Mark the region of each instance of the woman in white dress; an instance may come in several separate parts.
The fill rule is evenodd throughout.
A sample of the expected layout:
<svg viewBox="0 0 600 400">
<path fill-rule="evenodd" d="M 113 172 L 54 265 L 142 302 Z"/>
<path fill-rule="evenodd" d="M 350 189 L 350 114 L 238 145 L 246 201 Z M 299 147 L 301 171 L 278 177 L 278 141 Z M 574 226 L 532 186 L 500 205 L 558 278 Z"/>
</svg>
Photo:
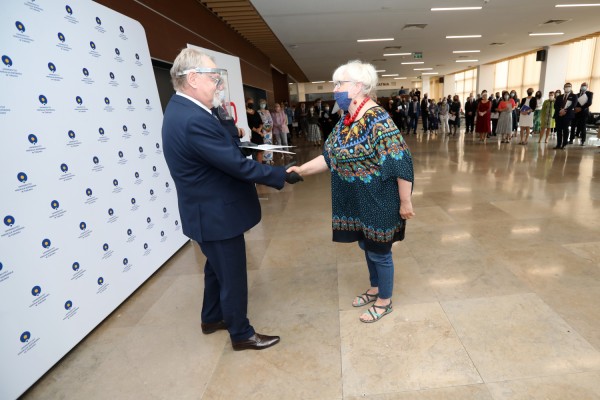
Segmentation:
<svg viewBox="0 0 600 400">
<path fill-rule="evenodd" d="M 527 145 L 528 141 L 533 125 L 534 113 L 537 107 L 537 103 L 536 98 L 532 96 L 534 92 L 532 88 L 528 88 L 527 91 L 527 96 L 521 100 L 520 107 L 520 116 L 519 120 L 520 130 L 520 140 L 519 144 L 523 145 Z"/>
</svg>

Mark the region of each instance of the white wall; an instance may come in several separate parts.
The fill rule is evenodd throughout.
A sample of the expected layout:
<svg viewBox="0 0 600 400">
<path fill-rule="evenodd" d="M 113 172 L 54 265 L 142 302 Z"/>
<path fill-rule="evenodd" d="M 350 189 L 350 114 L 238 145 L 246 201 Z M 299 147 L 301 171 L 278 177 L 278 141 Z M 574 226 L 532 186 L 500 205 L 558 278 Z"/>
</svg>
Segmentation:
<svg viewBox="0 0 600 400">
<path fill-rule="evenodd" d="M 455 94 L 455 81 L 454 74 L 449 74 L 451 75 L 445 75 L 444 78 L 444 96 L 451 94 L 451 95 Z"/>
<path fill-rule="evenodd" d="M 479 65 L 477 68 L 477 81 L 476 92 L 479 93 L 483 90 L 487 90 L 489 94 L 492 92 L 494 85 L 494 78 L 495 80 L 494 71 L 494 64 L 490 65 Z"/>
<path fill-rule="evenodd" d="M 566 44 L 561 46 L 551 46 L 547 49 L 546 47 L 547 53 L 546 61 L 542 62 L 540 82 L 540 88 L 545 98 L 550 90 L 562 89 L 565 83 L 568 65 L 569 48 Z"/>
</svg>

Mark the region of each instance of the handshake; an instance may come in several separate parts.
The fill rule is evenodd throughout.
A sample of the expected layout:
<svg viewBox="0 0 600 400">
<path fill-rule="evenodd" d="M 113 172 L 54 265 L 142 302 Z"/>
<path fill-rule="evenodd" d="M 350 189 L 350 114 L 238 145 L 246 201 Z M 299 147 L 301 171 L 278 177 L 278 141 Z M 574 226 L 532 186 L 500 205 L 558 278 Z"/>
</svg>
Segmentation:
<svg viewBox="0 0 600 400">
<path fill-rule="evenodd" d="M 288 169 L 296 164 L 296 162 L 295 161 L 290 163 L 283 167 L 286 169 L 286 174 L 285 181 L 290 184 L 294 184 L 300 181 L 304 181 L 303 177 L 296 172 L 287 172 Z"/>
</svg>

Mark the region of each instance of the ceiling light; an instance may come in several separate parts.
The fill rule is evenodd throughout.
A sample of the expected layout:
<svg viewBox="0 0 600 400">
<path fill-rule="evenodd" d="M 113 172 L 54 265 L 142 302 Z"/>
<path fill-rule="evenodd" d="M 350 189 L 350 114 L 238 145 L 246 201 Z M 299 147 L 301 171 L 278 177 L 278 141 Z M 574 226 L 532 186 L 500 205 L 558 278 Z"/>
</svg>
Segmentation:
<svg viewBox="0 0 600 400">
<path fill-rule="evenodd" d="M 325 81 L 314 81 L 310 83 L 316 84 L 325 83 Z"/>
<path fill-rule="evenodd" d="M 453 51 L 454 54 L 469 53 L 478 53 L 481 51 L 479 50 L 460 50 L 458 51 Z"/>
<path fill-rule="evenodd" d="M 375 72 L 379 73 L 380 72 L 386 72 L 386 70 L 376 70 Z"/>
<path fill-rule="evenodd" d="M 384 74 L 380 76 L 384 77 L 394 77 L 400 75 L 398 74 Z"/>
<path fill-rule="evenodd" d="M 480 6 L 476 6 L 478 7 L 445 7 L 431 8 L 431 11 L 451 11 L 470 10 L 480 10 L 483 8 Z"/>
<path fill-rule="evenodd" d="M 384 53 L 383 56 L 403 56 L 410 55 L 413 53 Z"/>
<path fill-rule="evenodd" d="M 452 36 L 446 36 L 447 39 L 451 39 L 468 38 L 480 38 L 483 36 L 481 35 L 456 35 Z"/>
<path fill-rule="evenodd" d="M 415 68 L 412 70 L 417 71 L 426 71 L 434 69 L 432 68 Z"/>
<path fill-rule="evenodd" d="M 422 73 L 422 75 L 436 75 L 439 73 L 437 72 L 424 72 L 426 73 Z"/>
<path fill-rule="evenodd" d="M 455 60 L 455 62 L 460 63 L 473 62 L 477 62 L 480 60 L 474 59 L 464 59 L 460 60 Z"/>
<path fill-rule="evenodd" d="M 404 80 L 408 78 L 406 77 L 397 77 L 393 79 L 397 80 Z"/>
<path fill-rule="evenodd" d="M 600 3 L 592 3 L 584 4 L 586 3 L 582 3 L 580 4 L 559 4 L 555 5 L 556 8 L 573 7 L 593 7 L 600 6 Z"/>
<path fill-rule="evenodd" d="M 412 65 L 419 64 L 423 64 L 425 63 L 421 61 L 419 62 L 403 62 L 400 64 L 405 65 Z"/>
<path fill-rule="evenodd" d="M 377 39 L 358 39 L 357 42 L 370 42 L 387 41 L 392 41 L 395 39 L 393 38 L 381 38 Z"/>
<path fill-rule="evenodd" d="M 559 32 L 555 32 L 553 33 L 530 33 L 529 36 L 551 36 L 562 35 L 565 33 Z"/>
</svg>

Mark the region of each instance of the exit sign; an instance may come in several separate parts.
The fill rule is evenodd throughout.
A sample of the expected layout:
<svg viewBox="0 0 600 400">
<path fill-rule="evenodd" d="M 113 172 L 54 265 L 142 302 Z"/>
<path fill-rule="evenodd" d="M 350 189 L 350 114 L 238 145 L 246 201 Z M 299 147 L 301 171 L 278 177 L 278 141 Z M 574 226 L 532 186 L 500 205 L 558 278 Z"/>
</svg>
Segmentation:
<svg viewBox="0 0 600 400">
<path fill-rule="evenodd" d="M 422 56 L 422 52 L 414 52 L 413 55 L 414 59 L 422 59 L 423 55 Z"/>
</svg>

